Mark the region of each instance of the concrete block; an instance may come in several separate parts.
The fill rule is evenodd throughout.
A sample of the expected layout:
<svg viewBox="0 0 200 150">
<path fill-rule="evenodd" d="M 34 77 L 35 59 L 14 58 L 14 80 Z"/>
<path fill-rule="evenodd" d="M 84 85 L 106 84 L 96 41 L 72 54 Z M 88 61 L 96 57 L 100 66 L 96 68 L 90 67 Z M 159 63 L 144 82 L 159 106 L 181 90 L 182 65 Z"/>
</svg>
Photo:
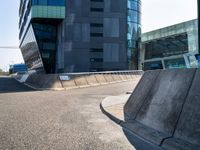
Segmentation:
<svg viewBox="0 0 200 150">
<path fill-rule="evenodd" d="M 98 82 L 98 83 L 103 84 L 107 84 L 107 82 L 103 74 L 96 74 L 95 76 Z"/>
<path fill-rule="evenodd" d="M 130 78 L 134 80 L 137 79 L 137 76 L 138 75 L 134 74 L 129 75 L 132 77 Z"/>
<path fill-rule="evenodd" d="M 87 74 L 86 79 L 89 85 L 99 85 L 100 84 L 97 80 L 95 76 L 96 75 L 88 75 Z"/>
<path fill-rule="evenodd" d="M 165 70 L 149 71 L 144 74 L 138 85 L 126 104 L 124 108 L 125 118 L 125 126 L 137 135 L 158 146 L 163 143 L 163 148 L 172 150 L 179 149 L 199 149 L 200 145 L 200 132 L 199 128 L 200 116 L 199 110 L 200 106 L 200 92 L 199 88 L 200 80 L 200 71 L 195 69 L 172 69 L 170 70 Z"/>
<path fill-rule="evenodd" d="M 160 70 L 156 70 L 158 71 L 148 71 L 144 74 L 142 78 L 133 92 L 133 93 L 126 104 L 125 105 L 124 110 L 125 114 L 125 118 L 131 119 L 135 119 L 137 114 L 139 110 L 142 106 L 144 102 L 146 97 L 147 97 L 150 90 L 153 86 L 153 83 L 154 85 L 156 79 L 160 72 Z"/>
<path fill-rule="evenodd" d="M 172 69 L 170 70 L 162 70 L 150 90 L 144 102 L 137 115 L 136 120 L 137 121 L 151 128 L 159 131 L 165 133 L 170 134 L 172 135 L 177 123 L 180 114 L 188 91 L 192 82 L 194 74 L 195 74 L 195 69 Z"/>
<path fill-rule="evenodd" d="M 132 78 L 130 74 L 129 73 L 125 73 L 125 74 L 127 78 L 127 80 L 131 80 Z"/>
<path fill-rule="evenodd" d="M 119 76 L 120 77 L 122 81 L 126 81 L 127 79 L 127 75 L 126 77 L 125 73 L 120 73 Z"/>
<path fill-rule="evenodd" d="M 120 74 L 112 74 L 113 80 L 117 82 L 121 81 L 121 79 L 119 75 Z"/>
<path fill-rule="evenodd" d="M 105 78 L 107 83 L 111 83 L 115 81 L 114 80 L 111 74 L 104 74 L 104 78 Z"/>
<path fill-rule="evenodd" d="M 80 87 L 85 87 L 89 86 L 89 85 L 85 77 L 86 76 L 82 76 L 78 77 L 75 77 L 74 80 L 77 86 Z"/>
<path fill-rule="evenodd" d="M 77 88 L 77 86 L 74 80 L 72 79 L 68 81 L 61 81 L 64 88 L 67 89 Z"/>
</svg>

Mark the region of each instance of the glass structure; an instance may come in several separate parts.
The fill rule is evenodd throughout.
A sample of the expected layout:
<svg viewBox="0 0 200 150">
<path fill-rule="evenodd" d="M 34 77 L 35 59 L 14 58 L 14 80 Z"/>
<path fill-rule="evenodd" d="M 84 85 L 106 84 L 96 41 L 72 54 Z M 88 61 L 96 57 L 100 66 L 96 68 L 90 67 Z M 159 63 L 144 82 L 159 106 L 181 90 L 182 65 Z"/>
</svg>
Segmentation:
<svg viewBox="0 0 200 150">
<path fill-rule="evenodd" d="M 21 0 L 19 13 L 20 15 L 20 19 L 19 24 L 20 32 L 19 36 L 20 40 L 20 48 L 25 61 L 29 69 L 36 70 L 39 72 L 51 73 L 55 73 L 56 56 L 57 46 L 57 27 L 60 22 L 65 18 L 65 0 Z"/>
<path fill-rule="evenodd" d="M 195 19 L 196 20 L 192 20 L 174 25 L 163 28 L 145 33 L 142 36 L 142 48 L 140 56 L 140 69 L 149 70 L 157 69 L 178 68 L 196 68 L 198 67 L 198 63 L 195 57 L 198 53 L 199 55 L 198 48 L 198 35 L 197 20 Z M 156 66 L 161 66 L 159 67 L 154 67 Z"/>
<path fill-rule="evenodd" d="M 141 0 L 127 0 L 127 44 L 127 49 L 128 61 L 129 69 L 138 69 L 138 60 L 140 47 L 141 41 Z"/>
</svg>

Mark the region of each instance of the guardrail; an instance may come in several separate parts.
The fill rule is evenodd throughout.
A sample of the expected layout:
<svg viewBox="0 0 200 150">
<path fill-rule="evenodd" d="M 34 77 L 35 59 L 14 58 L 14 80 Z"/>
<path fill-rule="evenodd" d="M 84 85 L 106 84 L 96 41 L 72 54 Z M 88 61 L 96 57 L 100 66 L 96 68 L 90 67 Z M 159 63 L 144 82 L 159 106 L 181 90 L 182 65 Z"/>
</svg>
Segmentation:
<svg viewBox="0 0 200 150">
<path fill-rule="evenodd" d="M 72 88 L 76 88 L 94 86 L 108 84 L 113 83 L 120 82 L 137 79 L 138 78 L 140 78 L 143 73 L 143 71 L 109 71 L 107 72 L 95 72 L 77 73 L 67 73 L 61 74 L 59 75 L 63 88 L 67 89 Z"/>
</svg>

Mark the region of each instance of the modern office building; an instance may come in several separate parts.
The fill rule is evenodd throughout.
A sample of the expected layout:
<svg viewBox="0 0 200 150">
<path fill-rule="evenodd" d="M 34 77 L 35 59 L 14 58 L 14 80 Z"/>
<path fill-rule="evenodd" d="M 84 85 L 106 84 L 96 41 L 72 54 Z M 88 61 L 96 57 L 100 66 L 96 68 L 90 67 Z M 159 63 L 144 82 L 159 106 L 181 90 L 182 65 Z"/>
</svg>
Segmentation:
<svg viewBox="0 0 200 150">
<path fill-rule="evenodd" d="M 158 69 L 175 68 L 194 68 L 198 67 L 198 63 L 196 59 L 195 55 L 199 53 L 198 50 L 198 33 L 197 20 L 192 20 L 190 21 L 189 21 L 174 25 L 153 31 L 145 33 L 142 36 L 142 48 L 140 52 L 139 69 L 148 70 Z"/>
<path fill-rule="evenodd" d="M 141 40 L 141 18 L 140 20 L 141 12 L 141 0 L 21 0 L 19 11 L 20 20 L 19 25 L 20 32 L 19 36 L 20 40 L 20 48 L 25 62 L 30 70 L 35 70 L 48 73 L 65 72 L 77 72 L 98 71 L 138 69 L 138 57 Z"/>
</svg>

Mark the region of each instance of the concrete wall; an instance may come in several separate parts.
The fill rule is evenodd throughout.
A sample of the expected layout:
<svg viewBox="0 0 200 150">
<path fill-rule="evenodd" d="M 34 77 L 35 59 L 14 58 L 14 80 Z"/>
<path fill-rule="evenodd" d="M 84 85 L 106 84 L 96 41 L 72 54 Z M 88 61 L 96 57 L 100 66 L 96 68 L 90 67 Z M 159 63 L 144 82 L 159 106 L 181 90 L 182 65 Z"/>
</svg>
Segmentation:
<svg viewBox="0 0 200 150">
<path fill-rule="evenodd" d="M 172 150 L 179 149 L 183 150 L 198 149 L 200 148 L 200 134 L 199 129 L 200 115 L 199 111 L 200 107 L 199 99 L 200 99 L 199 91 L 200 77 L 200 69 L 172 69 L 170 70 L 165 70 L 149 71 L 145 73 L 137 86 L 135 90 L 129 99 L 124 108 L 125 121 L 127 122 L 123 127 L 129 127 L 135 134 L 148 141 L 158 146 L 162 146 L 163 148 Z"/>
</svg>

